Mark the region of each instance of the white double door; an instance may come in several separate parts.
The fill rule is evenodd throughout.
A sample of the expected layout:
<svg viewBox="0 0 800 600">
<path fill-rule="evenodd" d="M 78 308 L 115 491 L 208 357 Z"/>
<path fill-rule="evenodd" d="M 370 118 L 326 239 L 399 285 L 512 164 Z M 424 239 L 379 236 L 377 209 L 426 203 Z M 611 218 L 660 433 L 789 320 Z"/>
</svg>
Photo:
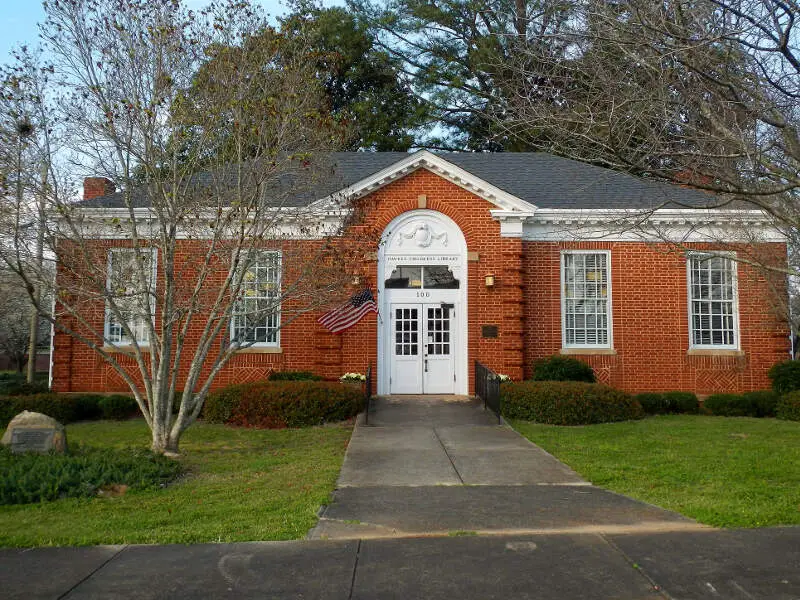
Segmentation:
<svg viewBox="0 0 800 600">
<path fill-rule="evenodd" d="M 438 303 L 391 303 L 391 335 L 389 340 L 391 361 L 390 386 L 390 394 L 451 394 L 455 392 L 455 351 L 456 313 L 454 304 Z"/>
</svg>

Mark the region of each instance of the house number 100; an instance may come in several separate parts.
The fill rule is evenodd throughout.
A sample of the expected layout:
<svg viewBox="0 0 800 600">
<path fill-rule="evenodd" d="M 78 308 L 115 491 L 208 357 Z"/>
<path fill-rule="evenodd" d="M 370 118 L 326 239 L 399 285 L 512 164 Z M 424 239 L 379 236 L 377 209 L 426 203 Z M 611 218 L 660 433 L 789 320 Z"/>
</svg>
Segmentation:
<svg viewBox="0 0 800 600">
<path fill-rule="evenodd" d="M 416 297 L 430 297 L 430 292 L 423 291 L 419 291 L 416 293 Z"/>
</svg>

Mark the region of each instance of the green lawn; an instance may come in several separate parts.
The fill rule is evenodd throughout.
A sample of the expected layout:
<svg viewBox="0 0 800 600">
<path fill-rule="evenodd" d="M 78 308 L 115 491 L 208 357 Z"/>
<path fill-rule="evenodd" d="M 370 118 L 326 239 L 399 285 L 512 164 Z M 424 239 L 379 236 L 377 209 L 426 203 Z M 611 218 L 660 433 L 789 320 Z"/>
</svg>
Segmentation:
<svg viewBox="0 0 800 600">
<path fill-rule="evenodd" d="M 709 525 L 725 527 L 753 527 L 775 525 L 800 524 L 800 423 L 769 419 L 735 418 L 678 415 L 652 417 L 639 421 L 578 427 L 560 427 L 513 421 L 513 426 L 529 439 L 566 463 L 594 484 L 683 514 Z"/>
<path fill-rule="evenodd" d="M 181 443 L 182 459 L 189 473 L 164 490 L 131 492 L 117 498 L 66 499 L 44 504 L 0 506 L 0 546 L 80 545 L 99 544 L 224 542 L 254 540 L 280 540 L 302 538 L 315 523 L 318 507 L 328 500 L 339 472 L 352 427 L 346 424 L 291 430 L 252 430 L 197 423 L 188 430 Z M 149 432 L 142 419 L 124 422 L 104 421 L 67 425 L 68 444 L 84 443 L 99 446 L 149 446 Z"/>
</svg>

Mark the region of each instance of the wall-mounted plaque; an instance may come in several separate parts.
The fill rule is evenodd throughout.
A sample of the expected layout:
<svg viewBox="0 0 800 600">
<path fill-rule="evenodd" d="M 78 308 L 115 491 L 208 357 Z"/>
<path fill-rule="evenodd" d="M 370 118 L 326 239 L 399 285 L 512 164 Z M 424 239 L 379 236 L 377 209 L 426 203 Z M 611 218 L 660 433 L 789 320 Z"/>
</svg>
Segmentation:
<svg viewBox="0 0 800 600">
<path fill-rule="evenodd" d="M 482 325 L 482 338 L 497 338 L 498 336 L 499 329 L 497 325 Z"/>
</svg>

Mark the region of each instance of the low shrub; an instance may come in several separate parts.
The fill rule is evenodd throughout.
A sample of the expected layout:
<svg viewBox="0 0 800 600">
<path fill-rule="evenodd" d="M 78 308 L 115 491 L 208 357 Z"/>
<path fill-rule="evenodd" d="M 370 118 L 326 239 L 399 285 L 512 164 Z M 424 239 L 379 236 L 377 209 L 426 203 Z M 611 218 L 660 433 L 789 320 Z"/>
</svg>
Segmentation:
<svg viewBox="0 0 800 600">
<path fill-rule="evenodd" d="M 86 420 L 107 419 L 120 420 L 130 418 L 138 413 L 138 406 L 132 397 L 121 395 L 79 394 L 67 394 L 46 393 L 22 396 L 10 396 L 0 397 L 0 425 L 5 426 L 15 416 L 25 410 L 42 413 L 55 419 L 63 424 Z"/>
<path fill-rule="evenodd" d="M 303 427 L 344 420 L 356 416 L 363 409 L 363 395 L 359 389 L 333 382 L 311 381 L 274 381 L 234 385 L 210 394 L 205 402 L 204 417 L 207 421 L 212 422 L 259 428 Z"/>
<path fill-rule="evenodd" d="M 772 390 L 781 395 L 800 390 L 800 361 L 789 360 L 774 364 L 767 373 L 772 382 Z"/>
<path fill-rule="evenodd" d="M 794 421 L 800 421 L 800 391 L 792 392 L 781 397 L 776 406 L 776 417 L 780 419 Z"/>
<path fill-rule="evenodd" d="M 649 415 L 664 414 L 669 412 L 667 403 L 663 394 L 654 392 L 646 392 L 635 395 L 634 397 L 641 405 L 645 413 Z"/>
<path fill-rule="evenodd" d="M 78 402 L 77 397 L 50 393 L 22 396 L 12 396 L 0 397 L 0 424 L 5 427 L 12 418 L 24 410 L 41 413 L 51 417 L 62 423 L 70 423 L 80 419 L 80 415 L 89 410 L 84 404 Z"/>
<path fill-rule="evenodd" d="M 209 393 L 204 403 L 202 414 L 203 419 L 211 423 L 229 423 L 233 417 L 234 411 L 238 405 L 243 392 L 242 388 L 249 386 L 254 384 L 240 384 L 236 385 L 230 385 L 216 391 Z"/>
<path fill-rule="evenodd" d="M 592 383 L 596 381 L 595 375 L 591 367 L 587 364 L 577 359 L 557 355 L 534 361 L 532 380 L 537 381 L 575 381 Z"/>
<path fill-rule="evenodd" d="M 704 400 L 703 407 L 709 413 L 716 416 L 741 417 L 749 416 L 756 417 L 756 408 L 750 399 L 745 397 L 744 395 L 727 393 L 717 393 L 709 396 Z"/>
<path fill-rule="evenodd" d="M 673 414 L 697 414 L 699 411 L 699 401 L 696 395 L 691 392 L 673 391 L 671 392 L 665 392 L 663 395 L 667 408 L 667 412 Z"/>
<path fill-rule="evenodd" d="M 508 417 L 555 425 L 578 425 L 622 421 L 642 418 L 644 414 L 640 403 L 626 393 L 604 385 L 582 382 L 551 382 L 527 381 L 525 382 L 503 384 L 500 389 L 502 413 Z"/>
<path fill-rule="evenodd" d="M 99 406 L 103 419 L 110 420 L 125 420 L 134 416 L 139 413 L 138 405 L 133 397 L 119 394 L 114 395 L 101 396 L 99 400 Z"/>
<path fill-rule="evenodd" d="M 692 414 L 697 413 L 699 409 L 699 402 L 695 394 L 688 392 L 676 392 L 666 392 L 662 393 L 654 392 L 644 392 L 633 396 L 642 406 L 646 414 L 650 415 L 687 413 Z"/>
<path fill-rule="evenodd" d="M 268 381 L 320 381 L 324 378 L 309 371 L 272 371 L 268 377 Z"/>
<path fill-rule="evenodd" d="M 102 418 L 102 411 L 100 407 L 100 402 L 103 396 L 99 394 L 79 394 L 70 396 L 74 403 L 75 412 L 73 421 L 96 420 Z"/>
<path fill-rule="evenodd" d="M 47 393 L 49 389 L 46 381 L 36 381 L 29 383 L 24 379 L 8 379 L 0 382 L 0 395 L 7 395 L 12 396 L 27 395 Z"/>
<path fill-rule="evenodd" d="M 70 497 L 88 497 L 96 495 L 102 487 L 114 485 L 124 485 L 134 489 L 144 489 L 163 485 L 175 479 L 182 471 L 181 463 L 145 450 L 125 450 L 105 448 L 79 448 L 66 454 L 15 454 L 3 447 L 0 451 L 0 505 L 34 503 Z"/>
<path fill-rule="evenodd" d="M 759 391 L 748 392 L 743 395 L 754 406 L 754 416 L 761 418 L 766 417 L 775 417 L 777 405 L 780 399 L 780 395 L 771 390 L 761 390 Z"/>
</svg>

